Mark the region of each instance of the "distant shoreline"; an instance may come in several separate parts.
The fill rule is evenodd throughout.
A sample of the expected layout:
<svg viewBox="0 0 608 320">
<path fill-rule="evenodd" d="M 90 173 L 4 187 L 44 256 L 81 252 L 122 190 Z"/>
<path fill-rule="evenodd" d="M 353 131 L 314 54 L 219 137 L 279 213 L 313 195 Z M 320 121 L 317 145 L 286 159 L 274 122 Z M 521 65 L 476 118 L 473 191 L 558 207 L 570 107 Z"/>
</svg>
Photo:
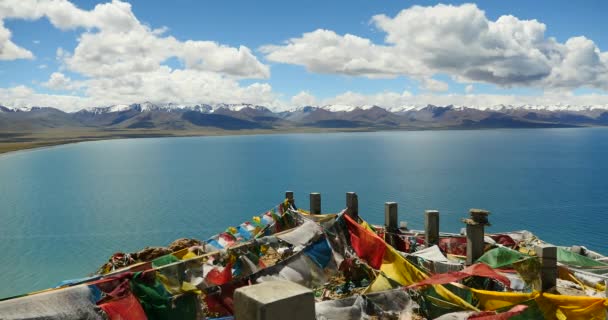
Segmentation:
<svg viewBox="0 0 608 320">
<path fill-rule="evenodd" d="M 17 132 L 8 132 L 4 133 L 0 132 L 0 156 L 24 151 L 28 151 L 78 143 L 97 141 L 125 139 L 166 138 L 195 137 L 230 136 L 253 135 L 312 133 L 364 132 L 379 131 L 390 131 L 388 130 L 372 130 L 361 128 L 351 130 L 343 129 L 326 129 L 306 128 L 301 130 L 266 130 L 262 129 L 248 130 L 237 130 L 231 131 L 227 130 L 191 131 L 175 131 L 141 130 L 136 131 L 130 130 L 124 130 L 108 132 L 106 131 L 88 131 L 52 130 L 33 133 Z M 401 131 L 411 131 L 409 130 L 398 130 Z"/>
<path fill-rule="evenodd" d="M 559 127 L 501 128 L 416 128 L 385 129 L 371 128 L 323 128 L 281 129 L 265 130 L 267 129 L 239 130 L 171 131 L 153 130 L 123 130 L 111 131 L 51 130 L 32 133 L 18 132 L 0 132 L 0 156 L 21 152 L 54 147 L 64 145 L 86 142 L 125 139 L 166 138 L 195 137 L 233 136 L 311 133 L 315 134 L 322 133 L 376 132 L 388 132 L 427 131 L 452 131 L 475 130 L 496 130 L 507 129 L 511 130 L 528 129 L 593 128 L 592 126 L 564 126 Z"/>
</svg>

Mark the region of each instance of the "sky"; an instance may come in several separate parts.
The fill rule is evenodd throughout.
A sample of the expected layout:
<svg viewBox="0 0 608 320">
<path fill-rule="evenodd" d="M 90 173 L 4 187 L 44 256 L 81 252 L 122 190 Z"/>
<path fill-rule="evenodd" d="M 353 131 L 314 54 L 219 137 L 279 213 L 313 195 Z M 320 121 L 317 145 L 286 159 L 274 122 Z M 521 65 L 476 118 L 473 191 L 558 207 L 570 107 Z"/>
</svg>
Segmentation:
<svg viewBox="0 0 608 320">
<path fill-rule="evenodd" d="M 0 0 L 0 104 L 7 106 L 48 106 L 70 111 L 91 107 L 143 102 L 187 104 L 248 103 L 264 105 L 278 110 L 307 105 L 345 104 L 396 107 L 407 105 L 450 104 L 485 107 L 501 104 L 586 105 L 608 105 L 608 36 L 604 31 L 608 24 L 603 16 L 608 10 L 607 1 L 513 1 L 453 2 L 377 0 L 323 1 L 143 1 Z"/>
</svg>

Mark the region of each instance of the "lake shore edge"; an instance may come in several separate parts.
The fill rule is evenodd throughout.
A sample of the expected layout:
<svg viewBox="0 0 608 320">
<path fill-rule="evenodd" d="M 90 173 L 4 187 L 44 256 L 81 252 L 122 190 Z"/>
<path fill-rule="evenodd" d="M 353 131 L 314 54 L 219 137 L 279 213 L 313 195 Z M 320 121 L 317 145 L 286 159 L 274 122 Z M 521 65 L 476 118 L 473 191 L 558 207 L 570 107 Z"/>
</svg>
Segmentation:
<svg viewBox="0 0 608 320">
<path fill-rule="evenodd" d="M 124 130 L 108 131 L 102 130 L 98 131 L 66 130 L 50 130 L 31 133 L 25 132 L 0 132 L 0 156 L 19 152 L 36 150 L 64 145 L 87 142 L 123 139 L 164 138 L 228 136 L 259 135 L 312 133 L 311 134 L 332 133 L 377 132 L 436 131 L 503 130 L 534 129 L 548 129 L 541 127 L 519 128 L 500 127 L 492 128 L 465 128 L 443 127 L 433 127 L 431 128 L 345 128 L 326 128 L 274 129 L 232 130 L 173 131 L 159 130 Z M 597 128 L 594 126 L 576 127 L 570 126 L 564 126 L 553 129 L 576 128 Z"/>
</svg>

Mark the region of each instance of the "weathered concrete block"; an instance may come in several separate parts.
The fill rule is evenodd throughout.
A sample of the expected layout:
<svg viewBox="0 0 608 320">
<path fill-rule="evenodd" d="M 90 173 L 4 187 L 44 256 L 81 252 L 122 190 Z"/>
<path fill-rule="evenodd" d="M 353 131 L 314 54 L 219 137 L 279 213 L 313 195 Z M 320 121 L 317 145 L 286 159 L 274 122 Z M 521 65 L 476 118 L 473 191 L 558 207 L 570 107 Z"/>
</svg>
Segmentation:
<svg viewBox="0 0 608 320">
<path fill-rule="evenodd" d="M 439 240 L 439 211 L 435 210 L 425 210 L 425 243 L 428 248 L 433 245 L 438 244 Z"/>
<path fill-rule="evenodd" d="M 387 232 L 385 236 L 385 241 L 392 246 L 396 246 L 397 236 L 393 233 L 398 233 L 398 204 L 395 202 L 385 202 L 385 227 Z"/>
<path fill-rule="evenodd" d="M 540 277 L 541 283 L 541 291 L 548 291 L 555 287 L 557 282 L 558 271 L 557 266 L 557 247 L 548 245 L 540 245 L 535 247 L 535 251 L 540 260 L 541 264 L 541 273 Z"/>
<path fill-rule="evenodd" d="M 548 260 L 557 261 L 557 247 L 550 245 L 538 245 L 536 246 L 535 247 L 535 251 L 537 256 L 544 260 Z"/>
<path fill-rule="evenodd" d="M 313 294 L 311 290 L 298 284 L 288 281 L 270 281 L 237 289 L 234 295 L 235 319 L 240 320 L 262 320 L 279 319 L 302 320 L 310 320 L 315 319 L 315 304 Z"/>
<path fill-rule="evenodd" d="M 483 255 L 484 251 L 485 244 L 484 239 L 484 225 L 479 224 L 477 225 L 471 225 L 467 224 L 466 227 L 467 248 L 466 255 L 466 266 L 471 265 L 475 263 L 477 259 Z"/>
<path fill-rule="evenodd" d="M 358 197 L 356 193 L 354 192 L 347 192 L 346 195 L 346 214 L 347 214 L 356 221 L 358 221 Z"/>
<path fill-rule="evenodd" d="M 294 203 L 294 195 L 293 191 L 286 191 L 285 193 L 285 197 L 290 203 L 292 206 Z"/>
<path fill-rule="evenodd" d="M 386 202 L 385 205 L 385 226 L 390 232 L 394 232 L 397 231 L 398 227 L 398 204 L 395 202 Z"/>
<path fill-rule="evenodd" d="M 321 194 L 319 193 L 310 193 L 310 213 L 313 214 L 321 214 Z"/>
</svg>

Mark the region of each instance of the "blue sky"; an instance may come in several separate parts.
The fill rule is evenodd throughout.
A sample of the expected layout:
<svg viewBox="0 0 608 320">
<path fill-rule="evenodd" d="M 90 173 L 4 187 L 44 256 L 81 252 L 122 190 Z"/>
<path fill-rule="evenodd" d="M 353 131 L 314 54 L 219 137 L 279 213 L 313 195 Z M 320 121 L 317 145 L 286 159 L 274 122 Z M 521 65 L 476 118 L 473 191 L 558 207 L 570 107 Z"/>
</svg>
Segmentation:
<svg viewBox="0 0 608 320">
<path fill-rule="evenodd" d="M 285 107 L 292 104 L 313 103 L 380 103 L 391 104 L 448 101 L 452 95 L 455 103 L 473 102 L 487 105 L 501 102 L 500 97 L 511 96 L 504 102 L 519 101 L 529 103 L 566 100 L 570 103 L 604 103 L 608 79 L 603 68 L 608 66 L 608 39 L 604 14 L 608 11 L 608 1 L 487 1 L 476 3 L 474 8 L 460 6 L 471 2 L 403 1 L 313 1 L 301 2 L 279 1 L 128 1 L 128 10 L 144 30 L 125 20 L 138 33 L 133 39 L 142 40 L 158 28 L 167 28 L 158 38 L 173 37 L 178 43 L 175 50 L 181 50 L 181 44 L 190 41 L 214 42 L 237 51 L 243 45 L 252 55 L 245 57 L 233 52 L 227 55 L 216 48 L 199 47 L 187 53 L 151 53 L 163 50 L 164 41 L 147 48 L 145 43 L 129 50 L 130 44 L 108 39 L 126 30 L 106 30 L 105 19 L 94 26 L 85 21 L 66 20 L 51 7 L 38 6 L 39 13 L 27 12 L 28 0 L 0 3 L 0 18 L 11 35 L 8 41 L 32 55 L 17 50 L 11 57 L 0 35 L 0 67 L 0 104 L 47 104 L 68 109 L 97 104 L 130 103 L 144 100 L 173 101 L 187 103 L 241 102 L 262 103 Z M 544 52 L 546 44 L 534 44 L 529 47 L 525 38 L 515 45 L 510 43 L 511 34 L 495 36 L 507 44 L 498 45 L 505 53 L 488 53 L 495 40 L 488 37 L 473 40 L 471 47 L 478 46 L 483 53 L 472 53 L 447 67 L 432 54 L 457 49 L 442 47 L 441 36 L 430 34 L 426 40 L 413 38 L 419 35 L 400 35 L 399 30 L 409 30 L 408 20 L 397 21 L 396 16 L 415 5 L 427 8 L 425 21 L 437 16 L 449 17 L 480 11 L 490 25 L 506 14 L 516 17 L 515 27 L 533 19 L 545 25 L 543 42 L 555 37 L 555 48 L 546 51 L 566 51 L 565 44 L 570 38 L 583 36 L 594 45 L 598 57 L 590 58 L 582 43 L 561 54 L 564 60 L 525 54 L 539 48 Z M 330 31 L 333 40 L 343 43 L 345 34 L 351 34 L 381 48 L 351 47 L 346 42 L 330 48 L 319 43 L 318 38 L 305 39 L 303 35 L 320 29 Z M 137 68 L 130 74 L 95 72 L 111 64 L 136 59 L 140 52 L 143 61 L 150 58 L 150 64 L 143 73 Z M 83 12 L 94 12 L 99 4 L 118 7 L 117 2 L 91 1 L 71 1 L 73 14 L 77 17 Z M 382 28 L 371 17 L 383 13 L 393 26 Z M 86 45 L 79 39 L 85 34 L 93 34 L 99 46 Z M 577 62 L 580 66 L 567 65 L 567 54 L 589 57 Z M 87 61 L 92 55 L 117 56 L 109 61 Z M 288 39 L 300 39 L 297 43 L 309 49 L 303 50 L 287 46 Z M 534 66 L 548 64 L 536 73 L 521 75 Z M 411 61 L 413 66 L 392 67 L 394 61 Z M 249 72 L 234 71 L 242 66 L 260 64 Z M 392 31 L 398 42 L 388 43 L 384 40 Z M 465 21 L 455 21 L 453 29 L 466 28 Z M 346 70 L 361 58 L 366 62 L 352 70 Z M 572 74 L 573 70 L 597 70 L 590 74 Z M 210 66 L 207 62 L 209 55 L 221 60 Z M 398 100 L 379 96 L 384 94 L 402 95 Z M 187 75 L 170 74 L 176 70 L 189 70 Z M 443 26 L 429 25 L 421 34 Z M 376 62 L 376 57 L 385 54 L 388 60 Z M 306 99 L 292 99 L 303 91 Z M 127 46 L 118 53 L 112 49 L 122 45 Z M 166 89 L 173 94 L 154 95 Z M 440 3 L 452 5 L 443 9 L 436 6 Z M 192 81 L 191 89 L 185 84 L 177 81 Z M 467 94 L 476 96 L 474 100 L 462 98 Z M 487 59 L 500 61 L 493 65 L 486 63 Z M 124 83 L 122 87 L 114 87 L 109 83 Z M 214 90 L 202 89 L 209 82 Z M 152 84 L 146 82 L 148 78 L 159 79 Z M 436 87 L 423 84 L 435 80 Z M 276 46 L 270 51 L 262 48 L 269 45 Z M 413 70 L 419 63 L 425 70 Z M 368 53 L 357 57 L 359 49 Z M 163 82 L 177 84 L 158 87 Z M 515 60 L 508 50 L 520 56 Z M 463 34 L 458 41 L 471 38 Z M 106 100 L 105 90 L 112 92 Z M 456 53 L 466 51 L 466 45 Z M 519 80 L 524 76 L 534 80 Z M 460 70 L 459 64 L 469 66 Z M 350 99 L 342 96 L 350 92 Z M 488 72 L 496 74 L 479 76 Z M 60 47 L 64 54 L 57 54 Z"/>
</svg>

